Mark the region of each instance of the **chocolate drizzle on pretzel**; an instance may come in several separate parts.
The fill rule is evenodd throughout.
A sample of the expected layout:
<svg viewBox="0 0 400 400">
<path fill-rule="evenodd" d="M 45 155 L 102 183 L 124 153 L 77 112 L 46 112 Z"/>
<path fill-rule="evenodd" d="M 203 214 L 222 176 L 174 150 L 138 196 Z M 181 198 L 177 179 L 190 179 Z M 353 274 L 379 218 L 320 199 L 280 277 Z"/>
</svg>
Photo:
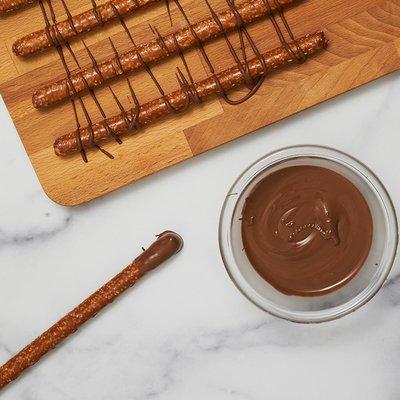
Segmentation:
<svg viewBox="0 0 400 400">
<path fill-rule="evenodd" d="M 92 7 L 81 14 L 73 16 L 70 12 L 66 4 L 65 0 L 61 1 L 67 15 L 67 19 L 63 21 L 58 22 L 54 20 L 50 28 L 53 33 L 57 31 L 64 40 L 70 40 L 84 33 L 105 25 L 116 18 L 113 8 L 114 6 L 118 8 L 119 13 L 125 15 L 133 13 L 149 5 L 161 1 L 159 0 L 111 0 L 99 5 L 93 0 L 91 2 Z M 55 46 L 54 36 L 49 37 L 46 33 L 46 28 L 45 28 L 18 39 L 13 45 L 13 50 L 16 55 L 21 56 L 28 56 L 45 50 Z"/>
<path fill-rule="evenodd" d="M 88 162 L 87 156 L 79 133 L 81 126 L 78 115 L 75 99 L 77 98 L 79 102 L 90 130 L 90 146 L 98 149 L 105 155 L 113 160 L 114 156 L 105 150 L 96 143 L 93 128 L 93 123 L 87 108 L 81 96 L 78 95 L 71 80 L 71 71 L 66 61 L 63 48 L 65 47 L 71 55 L 78 68 L 81 69 L 79 62 L 69 42 L 64 39 L 57 29 L 56 18 L 53 6 L 51 0 L 47 0 L 49 10 L 53 25 L 50 22 L 43 0 L 39 0 L 39 4 L 46 24 L 46 32 L 50 40 L 51 39 L 58 53 L 67 76 L 68 88 L 70 92 L 70 99 L 77 127 L 76 139 L 79 147 L 78 149 L 85 163 Z M 94 91 L 88 84 L 84 76 L 82 75 L 88 91 L 95 103 L 103 118 L 106 120 L 107 116 Z M 122 143 L 121 139 L 114 135 L 113 131 L 105 123 L 105 128 L 109 137 L 114 139 L 120 144 Z M 97 63 L 93 55 L 84 42 L 83 42 L 86 50 L 95 67 Z M 67 7 L 64 1 L 63 2 L 64 7 L 67 8 Z"/>
<path fill-rule="evenodd" d="M 189 98 L 189 105 L 194 103 L 191 96 L 195 93 L 202 101 L 212 95 L 217 95 L 221 92 L 216 82 L 218 81 L 225 93 L 245 83 L 244 78 L 238 67 L 235 65 L 227 69 L 216 73 L 216 79 L 211 76 L 200 81 L 196 81 L 192 84 L 182 82 L 183 86 L 179 89 L 146 103 L 141 103 L 138 118 L 140 127 L 172 113 L 165 100 L 172 104 L 175 110 L 187 110 Z M 282 46 L 262 54 L 264 63 L 255 57 L 247 61 L 249 72 L 254 80 L 274 70 L 291 64 L 294 60 L 285 48 Z M 104 141 L 108 137 L 104 127 L 106 122 L 113 131 L 115 135 L 120 136 L 130 132 L 122 114 L 117 114 L 104 121 L 100 121 L 93 125 L 96 142 Z M 323 32 L 318 32 L 297 39 L 299 46 L 306 55 L 312 55 L 324 49 L 327 45 L 327 41 Z M 64 156 L 77 152 L 76 132 L 72 132 L 58 138 L 53 145 L 57 155 Z M 90 148 L 90 137 L 92 128 L 86 127 L 80 129 L 81 140 L 85 148 Z M 126 110 L 128 117 L 136 110 Z M 295 49 L 295 43 L 288 44 Z"/>
<path fill-rule="evenodd" d="M 123 73 L 129 73 L 143 67 L 137 54 L 138 52 L 146 63 L 150 65 L 164 58 L 198 45 L 197 41 L 205 42 L 239 28 L 238 24 L 243 26 L 261 18 L 268 17 L 269 13 L 279 12 L 277 4 L 273 1 L 268 9 L 265 5 L 263 0 L 248 0 L 242 3 L 227 8 L 223 11 L 201 20 L 163 36 L 155 26 L 149 25 L 155 40 L 140 44 L 133 50 L 129 50 L 123 53 L 119 53 L 111 41 L 114 57 L 99 61 L 94 65 L 89 65 L 71 74 L 71 81 L 78 93 L 84 92 L 86 88 L 83 75 L 90 87 L 95 88 Z M 45 108 L 64 100 L 69 96 L 66 78 L 50 83 L 36 90 L 33 95 L 32 101 L 35 108 Z M 295 4 L 297 0 L 281 0 L 283 6 Z M 102 71 L 104 81 L 98 79 L 98 70 Z M 257 53 L 257 49 L 253 47 L 253 53 Z M 244 58 L 244 65 L 246 65 L 246 52 Z M 244 39 L 241 44 L 244 46 Z"/>
<path fill-rule="evenodd" d="M 231 105 L 238 105 L 251 98 L 260 88 L 271 68 L 282 66 L 294 61 L 303 62 L 307 56 L 307 43 L 299 44 L 289 26 L 284 14 L 282 4 L 292 3 L 293 0 L 260 0 L 282 46 L 277 63 L 282 65 L 267 64 L 265 55 L 270 53 L 262 54 L 248 30 L 245 22 L 234 0 L 226 0 L 228 9 L 224 14 L 216 13 L 208 0 L 204 0 L 212 17 L 207 20 L 215 25 L 217 33 L 223 37 L 235 66 L 218 73 L 208 55 L 202 39 L 179 0 L 173 0 L 187 27 L 164 37 L 155 26 L 149 26 L 156 44 L 165 57 L 171 54 L 171 47 L 179 56 L 184 69 L 177 66 L 175 74 L 180 90 L 167 94 L 152 70 L 141 46 L 137 44 L 124 19 L 123 15 L 115 4 L 111 3 L 115 19 L 117 19 L 132 46 L 130 50 L 131 57 L 136 60 L 136 68 L 144 69 L 161 96 L 153 102 L 158 102 L 158 108 L 152 108 L 152 102 L 141 104 L 130 81 L 126 80 L 133 108 L 126 110 L 114 90 L 109 86 L 110 92 L 120 111 L 118 124 L 113 116 L 109 118 L 96 95 L 95 88 L 107 82 L 109 78 L 103 74 L 104 69 L 85 42 L 82 42 L 91 62 L 90 68 L 93 72 L 90 82 L 86 75 L 88 67 L 82 68 L 70 44 L 59 31 L 51 0 L 47 0 L 52 23 L 46 13 L 43 0 L 39 0 L 46 23 L 46 32 L 48 39 L 57 50 L 67 75 L 67 86 L 77 126 L 72 149 L 61 148 L 60 141 L 55 144 L 56 153 L 60 155 L 68 154 L 72 150 L 79 151 L 87 163 L 86 149 L 95 147 L 109 158 L 114 157 L 99 145 L 97 139 L 103 140 L 105 135 L 121 144 L 120 136 L 122 132 L 138 130 L 150 121 L 166 114 L 176 114 L 184 112 L 193 104 L 201 104 L 205 97 L 212 93 L 216 94 L 227 103 Z M 180 45 L 179 34 L 186 29 L 191 38 L 190 42 L 198 48 L 209 72 L 209 77 L 202 81 L 196 82 L 184 55 L 185 48 Z M 76 75 L 83 83 L 83 87 L 90 95 L 103 119 L 100 123 L 94 124 L 80 92 L 75 87 Z M 240 52 L 236 50 L 224 26 L 221 15 L 229 15 L 233 18 L 240 45 Z M 110 37 L 109 40 L 114 56 L 111 62 L 115 76 L 125 74 L 124 61 Z M 239 99 L 232 99 L 226 92 L 242 83 L 249 91 Z M 64 46 L 77 64 L 78 72 L 71 73 L 64 56 Z M 83 129 L 77 113 L 76 100 L 81 107 L 87 124 Z M 317 48 L 326 46 L 325 38 L 314 39 Z M 76 29 L 71 13 L 67 12 L 69 24 Z M 225 79 L 227 73 L 231 73 L 234 82 Z M 171 16 L 170 5 L 167 1 L 169 15 Z M 149 106 L 151 111 L 144 113 Z M 212 91 L 208 90 L 212 82 Z M 93 9 L 98 11 L 93 2 Z M 253 54 L 249 58 L 249 50 Z M 209 87 L 204 91 L 206 83 Z M 226 81 L 221 81 L 222 76 Z M 64 0 L 63 5 L 67 8 Z"/>
</svg>

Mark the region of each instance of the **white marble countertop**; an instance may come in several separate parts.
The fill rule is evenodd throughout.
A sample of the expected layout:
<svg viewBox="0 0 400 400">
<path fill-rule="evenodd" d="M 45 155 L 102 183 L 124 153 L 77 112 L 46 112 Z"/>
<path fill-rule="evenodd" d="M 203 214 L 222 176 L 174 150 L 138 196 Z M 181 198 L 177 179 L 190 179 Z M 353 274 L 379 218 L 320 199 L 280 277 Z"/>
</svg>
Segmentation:
<svg viewBox="0 0 400 400">
<path fill-rule="evenodd" d="M 254 134 L 165 171 L 91 203 L 74 209 L 64 208 L 53 203 L 43 194 L 3 103 L 0 107 L 1 136 L 0 161 L 0 365 L 107 280 L 118 272 L 164 229 L 174 229 L 184 237 L 186 245 L 182 253 L 131 290 L 0 394 L 0 399 L 11 400 L 109 400 L 244 399 L 319 399 L 399 400 L 400 296 L 399 261 L 395 266 L 389 282 L 371 302 L 353 314 L 337 321 L 318 325 L 299 325 L 283 321 L 263 313 L 242 296 L 228 278 L 219 255 L 217 229 L 221 205 L 232 182 L 243 169 L 266 152 L 293 144 L 314 143 L 338 148 L 364 161 L 383 180 L 399 212 L 400 204 L 399 174 L 400 160 L 400 74 L 397 73 Z"/>
</svg>

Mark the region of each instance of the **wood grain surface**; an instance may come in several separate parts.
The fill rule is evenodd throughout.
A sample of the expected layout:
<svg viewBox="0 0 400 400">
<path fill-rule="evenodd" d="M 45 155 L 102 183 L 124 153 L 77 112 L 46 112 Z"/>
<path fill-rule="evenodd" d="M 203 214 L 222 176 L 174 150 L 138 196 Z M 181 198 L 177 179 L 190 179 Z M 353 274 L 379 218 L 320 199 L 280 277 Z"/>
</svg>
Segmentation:
<svg viewBox="0 0 400 400">
<path fill-rule="evenodd" d="M 74 129 L 75 125 L 71 106 L 68 102 L 40 112 L 32 107 L 31 97 L 34 90 L 53 79 L 63 77 L 63 69 L 56 52 L 52 50 L 30 58 L 21 59 L 12 54 L 11 46 L 17 38 L 44 27 L 39 7 L 33 6 L 0 19 L 0 90 L 27 152 L 44 190 L 51 199 L 60 204 L 71 206 L 80 204 L 110 192 L 132 182 L 270 124 L 364 84 L 400 68 L 400 0 L 304 0 L 285 13 L 296 37 L 319 30 L 324 30 L 330 42 L 328 49 L 304 63 L 270 75 L 257 95 L 244 104 L 234 107 L 215 97 L 200 107 L 192 107 L 187 114 L 168 117 L 124 139 L 122 146 L 112 141 L 104 147 L 116 157 L 112 161 L 97 151 L 88 151 L 89 164 L 84 164 L 79 155 L 63 158 L 55 156 L 52 146 L 55 138 Z M 153 39 L 148 24 L 156 25 L 163 34 L 171 32 L 164 2 L 160 2 L 127 18 L 127 23 L 138 43 Z M 120 26 L 116 23 L 85 35 L 84 39 L 99 60 L 113 54 L 107 39 L 110 35 L 121 51 L 129 49 L 129 43 Z M 280 44 L 269 21 L 263 20 L 251 26 L 250 31 L 262 51 L 276 47 Z M 182 64 L 178 57 L 173 57 L 154 67 L 154 72 L 167 92 L 176 89 L 175 67 Z M 147 74 L 142 71 L 130 75 L 139 99 L 143 102 L 159 97 Z M 217 70 L 233 65 L 226 46 L 220 38 L 205 46 Z M 197 49 L 187 52 L 188 61 L 196 80 L 204 78 L 208 73 Z M 210 16 L 204 2 L 185 0 L 183 4 L 193 22 Z M 119 112 L 106 86 L 96 92 L 108 116 Z M 113 88 L 128 108 L 127 87 L 123 78 L 112 82 Z M 90 7 L 90 1 L 69 0 L 71 11 L 75 14 Z M 76 40 L 72 44 L 82 64 L 89 64 L 82 42 Z M 94 120 L 102 119 L 89 95 L 84 98 Z M 184 26 L 177 10 L 173 7 L 174 26 Z M 59 0 L 54 0 L 58 17 L 65 18 Z M 221 0 L 213 0 L 216 10 L 226 9 L 226 4 Z M 233 41 L 237 44 L 237 35 L 231 35 Z"/>
</svg>

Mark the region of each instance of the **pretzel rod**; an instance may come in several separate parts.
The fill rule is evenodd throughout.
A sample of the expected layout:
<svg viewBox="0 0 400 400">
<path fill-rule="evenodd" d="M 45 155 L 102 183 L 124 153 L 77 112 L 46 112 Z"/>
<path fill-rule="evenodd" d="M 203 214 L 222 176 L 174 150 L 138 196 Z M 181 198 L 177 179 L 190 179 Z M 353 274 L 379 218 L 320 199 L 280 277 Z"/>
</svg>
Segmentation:
<svg viewBox="0 0 400 400">
<path fill-rule="evenodd" d="M 182 237 L 173 232 L 167 231 L 159 235 L 154 243 L 138 257 L 131 264 L 59 321 L 25 348 L 19 353 L 0 368 L 0 389 L 4 387 L 14 380 L 28 368 L 35 364 L 47 353 L 55 347 L 90 319 L 138 281 L 142 277 L 149 272 L 180 251 L 183 245 Z"/>
<path fill-rule="evenodd" d="M 42 29 L 32 33 L 17 40 L 13 45 L 13 50 L 16 55 L 21 56 L 27 56 L 44 50 L 49 48 L 57 42 L 61 36 L 64 41 L 103 25 L 116 18 L 114 7 L 115 6 L 121 15 L 125 15 L 136 12 L 136 11 L 160 0 L 112 0 L 84 12 L 75 16 L 69 15 L 68 19 L 56 23 L 48 27 L 48 29 Z"/>
<path fill-rule="evenodd" d="M 195 103 L 194 94 L 201 100 L 211 95 L 221 94 L 221 90 L 228 91 L 244 83 L 245 79 L 238 66 L 234 66 L 201 81 L 182 88 L 164 96 L 144 104 L 138 110 L 132 109 L 92 125 L 69 133 L 57 139 L 54 144 L 55 153 L 59 156 L 63 156 L 95 146 L 101 141 L 110 139 L 110 129 L 114 136 L 118 137 L 126 133 L 131 129 L 146 125 L 155 120 L 174 112 L 184 111 L 189 104 Z M 295 61 L 292 52 L 288 52 L 283 45 L 262 55 L 263 62 L 258 57 L 248 61 L 248 69 L 253 79 L 262 76 L 271 71 L 288 65 Z M 297 46 L 307 55 L 311 55 L 325 48 L 328 42 L 322 31 L 302 37 L 295 42 L 288 43 L 292 50 L 296 52 Z"/>
<path fill-rule="evenodd" d="M 203 43 L 220 35 L 224 32 L 229 32 L 236 28 L 238 19 L 231 8 L 216 14 L 221 23 L 221 28 L 217 23 L 214 18 L 210 17 L 170 34 L 137 46 L 137 48 L 121 54 L 117 54 L 113 57 L 72 73 L 69 78 L 65 78 L 49 84 L 35 91 L 32 99 L 34 107 L 39 108 L 47 107 L 66 99 L 75 94 L 85 91 L 88 87 L 94 88 L 120 75 L 126 74 L 142 67 L 140 56 L 146 64 L 154 63 L 179 51 L 189 49 L 197 44 L 197 38 L 192 34 L 191 29 L 195 31 L 199 40 Z M 279 3 L 271 2 L 270 10 L 266 8 L 265 0 L 250 0 L 237 5 L 236 8 L 245 24 L 251 23 L 255 20 L 269 15 L 270 11 L 276 12 Z M 287 6 L 300 0 L 280 0 L 281 6 Z M 71 89 L 72 84 L 75 90 Z"/>
<path fill-rule="evenodd" d="M 37 0 L 0 0 L 0 13 L 4 13 L 14 11 L 24 6 L 37 2 Z"/>
</svg>

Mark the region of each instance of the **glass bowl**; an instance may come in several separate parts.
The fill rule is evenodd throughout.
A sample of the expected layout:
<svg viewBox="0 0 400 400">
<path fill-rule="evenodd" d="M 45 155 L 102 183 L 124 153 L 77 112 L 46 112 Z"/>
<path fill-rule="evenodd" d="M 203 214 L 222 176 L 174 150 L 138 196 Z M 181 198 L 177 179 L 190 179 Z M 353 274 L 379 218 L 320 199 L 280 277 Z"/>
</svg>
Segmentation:
<svg viewBox="0 0 400 400">
<path fill-rule="evenodd" d="M 365 165 L 348 155 L 330 148 L 307 145 L 285 148 L 269 154 L 257 161 L 241 174 L 231 188 L 225 200 L 221 213 L 219 229 L 219 241 L 222 258 L 229 276 L 241 292 L 257 306 L 275 316 L 295 322 L 306 323 L 316 323 L 336 319 L 354 311 L 367 302 L 378 292 L 387 278 L 395 258 L 398 242 L 398 230 L 396 213 L 389 195 L 381 182 Z M 257 184 L 268 175 L 280 169 L 298 165 L 310 165 L 328 168 L 342 175 L 352 182 L 364 196 L 370 208 L 373 221 L 373 235 L 370 253 L 362 268 L 354 278 L 335 292 L 323 296 L 311 297 L 288 296 L 278 291 L 262 278 L 258 274 L 250 263 L 243 248 L 241 233 L 241 215 L 245 200 Z"/>
</svg>

